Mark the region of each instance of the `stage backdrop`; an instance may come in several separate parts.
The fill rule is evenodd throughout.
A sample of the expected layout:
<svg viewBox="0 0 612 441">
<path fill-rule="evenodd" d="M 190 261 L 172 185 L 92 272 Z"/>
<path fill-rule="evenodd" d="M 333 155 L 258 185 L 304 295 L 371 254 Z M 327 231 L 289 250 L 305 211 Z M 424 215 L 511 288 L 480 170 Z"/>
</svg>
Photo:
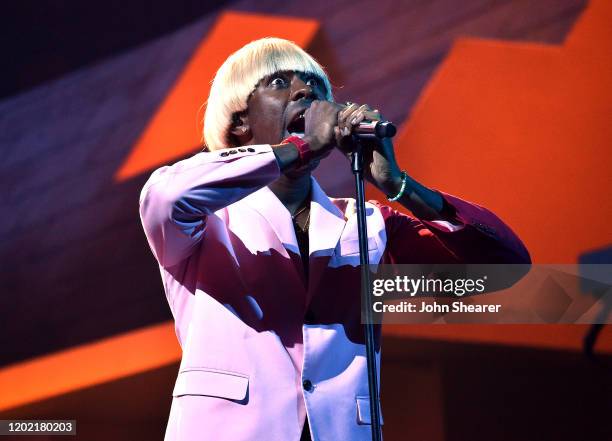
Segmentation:
<svg viewBox="0 0 612 441">
<path fill-rule="evenodd" d="M 149 250 L 138 219 L 138 193 L 151 172 L 159 166 L 185 158 L 200 150 L 203 108 L 213 74 L 228 54 L 252 39 L 273 35 L 292 39 L 318 57 L 331 74 L 337 100 L 372 104 L 402 128 L 396 141 L 399 163 L 421 182 L 491 208 L 524 239 L 536 263 L 612 262 L 610 146 L 612 106 L 612 3 L 605 0 L 556 0 L 384 1 L 292 2 L 272 0 L 228 2 L 201 15 L 197 21 L 122 53 L 118 53 L 0 102 L 2 217 L 0 221 L 0 345 L 0 417 L 78 417 L 84 439 L 161 439 L 180 355 L 155 260 Z M 382 387 L 386 439 L 477 440 L 554 439 L 607 438 L 603 421 L 609 377 L 579 355 L 587 328 L 575 326 L 395 326 L 386 328 Z M 316 175 L 330 196 L 352 196 L 350 166 L 336 154 L 322 164 Z M 596 347 L 609 360 L 612 349 L 612 334 L 605 328 Z"/>
</svg>

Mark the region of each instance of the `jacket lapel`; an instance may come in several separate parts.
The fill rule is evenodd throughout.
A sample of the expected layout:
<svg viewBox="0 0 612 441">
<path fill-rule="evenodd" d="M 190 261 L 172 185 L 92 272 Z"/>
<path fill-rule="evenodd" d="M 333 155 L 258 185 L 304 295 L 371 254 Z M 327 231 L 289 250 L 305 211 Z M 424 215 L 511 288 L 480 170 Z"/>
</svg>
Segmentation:
<svg viewBox="0 0 612 441">
<path fill-rule="evenodd" d="M 262 215 L 263 218 L 267 221 L 277 238 L 284 248 L 283 250 L 277 250 L 287 257 L 289 256 L 286 250 L 299 255 L 299 249 L 290 213 L 286 208 L 268 187 L 264 187 L 243 199 L 252 208 Z M 253 234 L 261 234 L 261 232 L 253 232 Z"/>
<path fill-rule="evenodd" d="M 296 280 L 299 284 L 298 290 L 306 292 L 306 281 L 298 243 L 296 237 L 291 216 L 289 212 L 272 191 L 267 187 L 265 187 L 246 197 L 244 200 L 249 206 L 261 215 L 264 220 L 268 223 L 270 230 L 266 232 L 275 236 L 266 239 L 270 247 L 277 251 L 291 262 L 291 266 L 295 272 Z M 266 233 L 262 231 L 253 231 L 252 234 L 259 235 Z"/>
<path fill-rule="evenodd" d="M 346 224 L 343 212 L 337 207 L 333 203 L 320 187 L 316 180 L 312 176 L 311 180 L 312 186 L 309 227 L 309 270 L 308 291 L 315 289 L 334 251 Z M 268 187 L 265 187 L 246 197 L 244 201 L 261 215 L 268 223 L 284 249 L 277 251 L 294 260 L 294 266 L 299 275 L 303 278 L 302 264 L 299 260 L 300 253 L 290 213 L 286 208 Z M 291 251 L 291 256 L 287 251 Z"/>
<path fill-rule="evenodd" d="M 316 288 L 325 270 L 342 234 L 346 224 L 343 212 L 336 206 L 324 192 L 314 178 L 311 178 L 312 184 L 312 196 L 310 210 L 309 243 L 309 281 L 308 285 L 309 297 Z"/>
</svg>

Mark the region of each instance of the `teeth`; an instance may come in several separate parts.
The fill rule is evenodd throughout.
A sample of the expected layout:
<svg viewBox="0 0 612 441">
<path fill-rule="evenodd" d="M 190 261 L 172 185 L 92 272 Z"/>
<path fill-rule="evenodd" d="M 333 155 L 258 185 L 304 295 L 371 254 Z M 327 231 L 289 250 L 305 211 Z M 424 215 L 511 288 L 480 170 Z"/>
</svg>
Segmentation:
<svg viewBox="0 0 612 441">
<path fill-rule="evenodd" d="M 293 136 L 298 136 L 296 137 L 302 138 L 304 137 L 304 133 L 300 132 L 291 132 L 290 135 Z"/>
</svg>

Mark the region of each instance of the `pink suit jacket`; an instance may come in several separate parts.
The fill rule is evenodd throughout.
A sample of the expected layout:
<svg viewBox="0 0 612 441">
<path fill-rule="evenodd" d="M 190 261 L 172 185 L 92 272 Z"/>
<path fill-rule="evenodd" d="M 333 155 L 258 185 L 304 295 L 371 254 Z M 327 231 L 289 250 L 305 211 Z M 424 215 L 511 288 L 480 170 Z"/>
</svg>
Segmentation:
<svg viewBox="0 0 612 441">
<path fill-rule="evenodd" d="M 140 196 L 140 214 L 148 242 L 158 262 L 167 299 L 175 319 L 177 336 L 183 350 L 165 440 L 224 440 L 298 441 L 307 416 L 314 440 L 370 440 L 370 420 L 366 363 L 359 302 L 359 249 L 353 199 L 329 199 L 313 178 L 309 236 L 309 276 L 305 278 L 290 214 L 267 186 L 281 175 L 274 153 L 269 144 L 201 153 L 155 171 L 145 185 Z M 376 203 L 368 203 L 367 215 L 370 262 L 426 263 L 431 262 L 529 262 L 529 255 L 519 239 L 491 211 L 443 193 L 452 218 L 438 221 L 421 221 Z"/>
</svg>

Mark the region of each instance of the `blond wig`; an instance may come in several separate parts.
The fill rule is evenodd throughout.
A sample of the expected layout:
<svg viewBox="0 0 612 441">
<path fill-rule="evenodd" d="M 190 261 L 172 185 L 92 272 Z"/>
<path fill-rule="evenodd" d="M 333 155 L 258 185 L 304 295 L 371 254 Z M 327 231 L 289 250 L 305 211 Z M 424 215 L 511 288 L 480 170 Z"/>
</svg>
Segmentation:
<svg viewBox="0 0 612 441">
<path fill-rule="evenodd" d="M 204 117 L 204 141 L 210 151 L 231 146 L 229 131 L 234 114 L 245 111 L 247 107 L 247 100 L 258 84 L 263 78 L 280 71 L 297 71 L 315 75 L 322 80 L 326 89 L 326 100 L 333 100 L 331 85 L 327 76 L 323 69 L 316 60 L 294 43 L 284 39 L 268 37 L 250 42 L 230 56 L 218 70 L 212 83 Z"/>
</svg>

